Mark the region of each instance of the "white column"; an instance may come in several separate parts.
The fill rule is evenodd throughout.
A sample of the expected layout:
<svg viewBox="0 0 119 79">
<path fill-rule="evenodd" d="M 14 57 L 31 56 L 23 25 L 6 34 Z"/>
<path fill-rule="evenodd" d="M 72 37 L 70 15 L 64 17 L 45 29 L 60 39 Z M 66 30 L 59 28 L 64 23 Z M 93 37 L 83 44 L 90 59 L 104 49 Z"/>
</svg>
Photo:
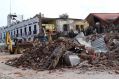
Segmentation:
<svg viewBox="0 0 119 79">
<path fill-rule="evenodd" d="M 37 34 L 39 34 L 39 31 L 41 26 L 37 23 L 36 26 Z"/>
<path fill-rule="evenodd" d="M 29 34 L 29 26 L 26 26 L 27 37 Z"/>
<path fill-rule="evenodd" d="M 34 28 L 34 24 L 32 24 L 31 27 L 31 35 L 33 35 Z"/>
</svg>

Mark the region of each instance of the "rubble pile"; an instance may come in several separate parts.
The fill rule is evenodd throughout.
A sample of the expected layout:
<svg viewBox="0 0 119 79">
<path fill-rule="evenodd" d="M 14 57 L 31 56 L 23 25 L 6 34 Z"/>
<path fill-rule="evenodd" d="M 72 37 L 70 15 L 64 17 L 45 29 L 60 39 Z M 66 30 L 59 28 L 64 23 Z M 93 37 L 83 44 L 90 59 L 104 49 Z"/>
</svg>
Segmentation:
<svg viewBox="0 0 119 79">
<path fill-rule="evenodd" d="M 98 65 L 100 64 L 100 65 L 103 65 L 103 66 L 109 67 L 110 69 L 116 69 L 117 70 L 118 69 L 119 70 L 119 35 L 118 34 L 107 34 L 105 37 L 106 39 L 105 39 L 107 46 L 109 50 L 107 53 L 104 54 L 104 53 L 100 54 Z M 108 38 L 108 39 L 107 39 Z"/>
<path fill-rule="evenodd" d="M 119 34 L 100 34 L 96 35 L 93 35 L 85 37 L 80 35 L 73 39 L 65 38 L 61 38 L 56 40 L 52 42 L 41 44 L 34 47 L 25 51 L 23 55 L 19 58 L 14 59 L 10 60 L 7 61 L 6 64 L 17 67 L 21 67 L 30 68 L 37 70 L 44 69 L 53 69 L 57 67 L 65 64 L 66 65 L 70 63 L 71 66 L 75 66 L 79 65 L 79 68 L 88 67 L 94 67 L 104 69 L 114 69 L 119 70 Z M 87 63 L 82 63 L 86 61 L 87 61 Z M 85 65 L 86 64 L 86 67 Z"/>
<path fill-rule="evenodd" d="M 119 35 L 117 34 L 105 34 L 104 36 L 104 40 L 106 45 L 108 49 L 108 51 L 106 52 L 95 52 L 95 58 L 91 60 L 93 61 L 90 62 L 92 66 L 100 69 L 105 69 L 103 70 L 108 69 L 119 70 Z M 94 42 L 94 39 L 93 40 Z M 89 62 L 89 59 L 88 60 Z"/>
<path fill-rule="evenodd" d="M 68 39 L 66 40 L 62 39 L 58 39 L 58 40 L 51 42 L 47 44 L 46 43 L 39 45 L 36 46 L 32 48 L 25 51 L 24 52 L 23 56 L 22 54 L 20 58 L 17 58 L 7 61 L 6 64 L 17 67 L 22 67 L 35 69 L 39 70 L 37 69 L 51 69 L 56 67 L 58 63 L 60 63 L 59 61 L 61 57 L 62 57 L 66 50 L 67 50 L 75 46 L 76 44 L 73 43 L 72 40 Z"/>
</svg>

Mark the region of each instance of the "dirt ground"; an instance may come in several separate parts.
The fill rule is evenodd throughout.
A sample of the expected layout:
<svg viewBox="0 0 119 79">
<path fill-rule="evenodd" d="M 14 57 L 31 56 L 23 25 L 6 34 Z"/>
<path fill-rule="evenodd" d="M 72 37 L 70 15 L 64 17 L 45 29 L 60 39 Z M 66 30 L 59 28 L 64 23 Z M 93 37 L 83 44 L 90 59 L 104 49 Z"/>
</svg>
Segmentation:
<svg viewBox="0 0 119 79">
<path fill-rule="evenodd" d="M 29 69 L 17 68 L 9 66 L 4 64 L 6 60 L 11 59 L 17 57 L 21 56 L 20 55 L 20 54 L 15 55 L 11 55 L 4 53 L 0 53 L 0 79 L 119 79 L 119 74 L 116 74 L 115 71 L 109 71 L 111 70 L 105 71 L 95 71 L 93 70 L 84 72 L 86 71 L 84 71 L 79 69 L 69 68 L 71 69 L 65 68 L 59 69 L 48 71 L 49 70 L 41 71 L 37 71 Z"/>
</svg>

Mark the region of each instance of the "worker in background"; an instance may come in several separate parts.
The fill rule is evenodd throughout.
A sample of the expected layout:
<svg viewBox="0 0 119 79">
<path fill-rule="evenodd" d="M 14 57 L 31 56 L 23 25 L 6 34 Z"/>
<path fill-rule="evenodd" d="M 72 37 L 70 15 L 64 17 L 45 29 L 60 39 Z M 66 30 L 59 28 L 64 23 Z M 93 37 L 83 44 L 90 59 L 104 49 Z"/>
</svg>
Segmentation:
<svg viewBox="0 0 119 79">
<path fill-rule="evenodd" d="M 48 41 L 51 42 L 52 40 L 52 31 L 50 30 L 48 30 Z"/>
<path fill-rule="evenodd" d="M 81 25 L 81 32 L 85 33 L 83 34 L 86 35 L 85 30 L 83 25 Z"/>
<path fill-rule="evenodd" d="M 42 31 L 40 35 L 40 36 L 41 41 L 45 41 L 44 42 L 48 40 L 47 37 L 46 30 L 44 26 L 41 30 Z"/>
<path fill-rule="evenodd" d="M 103 25 L 102 27 L 100 23 L 101 22 L 96 22 L 95 26 L 97 34 L 98 33 L 103 33 L 104 31 Z"/>
<path fill-rule="evenodd" d="M 68 34 L 69 37 L 71 38 L 75 37 L 75 34 L 73 30 L 71 29 L 69 33 Z"/>
<path fill-rule="evenodd" d="M 89 26 L 86 30 L 86 35 L 89 35 L 93 34 L 93 26 Z"/>
</svg>

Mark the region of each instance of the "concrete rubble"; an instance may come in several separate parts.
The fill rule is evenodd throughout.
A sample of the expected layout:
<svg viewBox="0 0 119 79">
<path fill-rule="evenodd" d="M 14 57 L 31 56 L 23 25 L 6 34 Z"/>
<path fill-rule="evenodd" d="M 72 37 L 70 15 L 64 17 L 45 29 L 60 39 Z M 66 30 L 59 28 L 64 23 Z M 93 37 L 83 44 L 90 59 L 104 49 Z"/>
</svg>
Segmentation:
<svg viewBox="0 0 119 79">
<path fill-rule="evenodd" d="M 106 33 L 108 34 L 98 34 L 87 36 L 81 35 L 77 35 L 74 39 L 66 38 L 60 38 L 52 42 L 40 44 L 41 45 L 37 45 L 34 47 L 25 51 L 23 55 L 22 55 L 18 58 L 17 58 L 10 60 L 7 61 L 6 64 L 16 67 L 30 68 L 30 69 L 39 70 L 53 69 L 57 68 L 66 67 L 72 66 L 71 67 L 77 66 L 77 68 L 86 68 L 84 67 L 91 68 L 109 69 L 119 70 L 119 34 L 112 34 Z"/>
</svg>

